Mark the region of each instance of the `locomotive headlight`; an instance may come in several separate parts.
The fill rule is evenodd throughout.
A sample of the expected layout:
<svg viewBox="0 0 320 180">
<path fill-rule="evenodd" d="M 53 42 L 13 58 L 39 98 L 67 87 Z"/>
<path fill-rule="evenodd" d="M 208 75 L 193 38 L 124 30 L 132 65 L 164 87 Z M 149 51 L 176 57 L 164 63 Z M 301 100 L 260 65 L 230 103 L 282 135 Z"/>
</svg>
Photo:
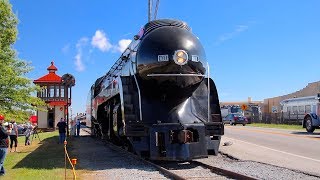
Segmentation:
<svg viewBox="0 0 320 180">
<path fill-rule="evenodd" d="M 176 64 L 181 65 L 183 65 L 187 63 L 188 59 L 188 53 L 187 55 L 186 51 L 182 50 L 179 50 L 175 51 L 173 58 Z"/>
</svg>

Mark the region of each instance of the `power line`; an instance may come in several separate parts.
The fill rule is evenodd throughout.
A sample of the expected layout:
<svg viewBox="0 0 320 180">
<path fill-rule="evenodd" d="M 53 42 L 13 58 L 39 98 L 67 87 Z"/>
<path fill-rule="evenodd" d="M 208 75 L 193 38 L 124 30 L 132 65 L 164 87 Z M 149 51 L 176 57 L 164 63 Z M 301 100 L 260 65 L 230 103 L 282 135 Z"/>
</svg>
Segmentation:
<svg viewBox="0 0 320 180">
<path fill-rule="evenodd" d="M 155 10 L 154 17 L 154 19 L 155 21 L 157 16 L 159 5 L 160 0 L 157 0 Z"/>
</svg>

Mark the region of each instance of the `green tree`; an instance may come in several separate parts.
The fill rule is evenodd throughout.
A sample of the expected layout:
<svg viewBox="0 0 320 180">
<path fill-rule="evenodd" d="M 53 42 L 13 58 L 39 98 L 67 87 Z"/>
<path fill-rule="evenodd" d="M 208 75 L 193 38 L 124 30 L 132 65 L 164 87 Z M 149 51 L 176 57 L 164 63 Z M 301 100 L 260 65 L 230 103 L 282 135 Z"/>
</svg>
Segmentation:
<svg viewBox="0 0 320 180">
<path fill-rule="evenodd" d="M 13 118 L 20 122 L 29 119 L 30 111 L 35 109 L 46 104 L 43 101 L 35 96 L 34 95 L 39 88 L 33 84 L 31 80 L 26 77 L 26 74 L 32 70 L 32 68 L 28 62 L 21 60 L 17 57 L 17 51 L 13 48 L 13 44 L 16 42 L 18 30 L 17 29 L 18 19 L 12 11 L 12 7 L 8 0 L 0 0 L 0 114 L 4 114 L 7 120 Z"/>
</svg>

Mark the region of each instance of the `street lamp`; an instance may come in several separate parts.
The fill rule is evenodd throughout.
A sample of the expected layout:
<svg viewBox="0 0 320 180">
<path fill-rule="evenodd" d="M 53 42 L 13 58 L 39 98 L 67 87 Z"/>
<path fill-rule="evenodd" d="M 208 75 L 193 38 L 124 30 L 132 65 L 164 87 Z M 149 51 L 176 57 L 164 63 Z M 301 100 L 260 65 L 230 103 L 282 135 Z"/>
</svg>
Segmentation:
<svg viewBox="0 0 320 180">
<path fill-rule="evenodd" d="M 69 127 L 69 115 L 68 108 L 71 104 L 71 98 L 72 90 L 71 92 L 72 86 L 76 85 L 75 84 L 75 79 L 73 75 L 69 74 L 65 74 L 61 77 L 61 81 L 62 85 L 64 85 L 67 89 L 66 97 L 65 98 L 67 103 L 66 107 L 67 111 L 67 127 Z M 67 136 L 69 136 L 69 129 L 67 132 Z M 72 112 L 71 113 L 72 115 Z"/>
</svg>

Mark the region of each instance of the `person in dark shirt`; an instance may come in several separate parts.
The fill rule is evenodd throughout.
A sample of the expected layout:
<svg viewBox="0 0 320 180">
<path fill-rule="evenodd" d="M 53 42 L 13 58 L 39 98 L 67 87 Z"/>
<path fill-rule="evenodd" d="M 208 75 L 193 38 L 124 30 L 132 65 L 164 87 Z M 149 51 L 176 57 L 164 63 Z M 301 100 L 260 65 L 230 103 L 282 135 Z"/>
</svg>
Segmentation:
<svg viewBox="0 0 320 180">
<path fill-rule="evenodd" d="M 8 134 L 7 130 L 3 127 L 4 120 L 4 116 L 0 114 L 0 176 L 4 175 L 5 173 L 4 165 L 4 161 L 6 156 L 9 142 Z"/>
<path fill-rule="evenodd" d="M 81 124 L 80 119 L 77 119 L 76 124 L 76 136 L 80 137 L 79 136 L 80 132 L 80 128 Z"/>
<path fill-rule="evenodd" d="M 61 117 L 60 122 L 58 122 L 57 126 L 59 130 L 59 143 L 63 143 L 65 141 L 66 137 L 66 131 L 67 125 L 63 118 L 62 119 Z"/>
</svg>

